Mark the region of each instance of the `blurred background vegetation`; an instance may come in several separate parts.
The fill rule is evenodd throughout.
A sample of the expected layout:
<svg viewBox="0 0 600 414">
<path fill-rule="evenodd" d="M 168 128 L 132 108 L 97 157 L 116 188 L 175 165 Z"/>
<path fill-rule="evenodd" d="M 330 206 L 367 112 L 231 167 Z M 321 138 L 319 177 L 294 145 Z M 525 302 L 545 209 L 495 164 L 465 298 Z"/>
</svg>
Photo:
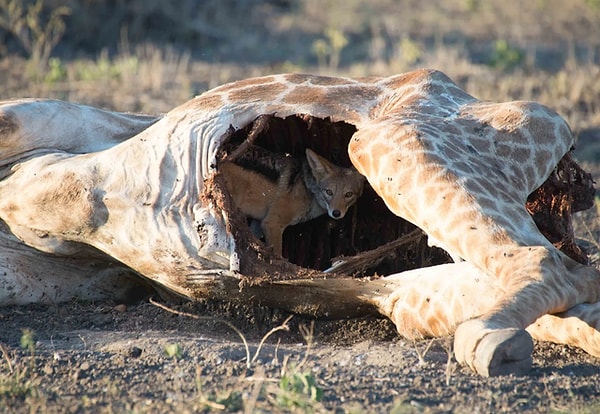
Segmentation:
<svg viewBox="0 0 600 414">
<path fill-rule="evenodd" d="M 242 0 L 0 0 L 0 99 L 30 96 L 60 98 L 124 111 L 165 112 L 195 95 L 223 83 L 247 77 L 280 72 L 307 72 L 353 76 L 386 75 L 408 71 L 420 67 L 441 69 L 475 97 L 491 100 L 529 99 L 542 102 L 565 116 L 576 133 L 586 130 L 586 142 L 600 139 L 595 130 L 600 124 L 600 0 L 531 0 L 527 2 L 504 0 Z"/>
</svg>

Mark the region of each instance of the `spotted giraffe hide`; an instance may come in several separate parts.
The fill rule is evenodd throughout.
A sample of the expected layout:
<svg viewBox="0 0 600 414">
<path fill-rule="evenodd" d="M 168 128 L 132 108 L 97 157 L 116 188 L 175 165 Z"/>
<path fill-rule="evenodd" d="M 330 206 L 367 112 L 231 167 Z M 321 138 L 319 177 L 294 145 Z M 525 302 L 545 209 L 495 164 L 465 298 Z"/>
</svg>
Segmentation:
<svg viewBox="0 0 600 414">
<path fill-rule="evenodd" d="M 402 335 L 413 337 L 451 334 L 461 323 L 489 312 L 500 300 L 504 282 L 469 253 L 470 246 L 454 242 L 416 211 L 419 207 L 393 191 L 388 183 L 404 179 L 403 187 L 420 200 L 437 195 L 418 194 L 409 174 L 451 176 L 467 193 L 481 190 L 518 204 L 539 224 L 522 237 L 550 249 L 553 243 L 574 260 L 585 263 L 586 257 L 572 238 L 571 213 L 590 207 L 593 197 L 593 179 L 574 162 L 569 152 L 574 143 L 567 124 L 543 106 L 529 103 L 485 104 L 466 94 L 440 72 L 424 70 L 392 77 L 355 80 L 304 75 L 280 75 L 235 82 L 205 93 L 159 117 L 112 112 L 77 104 L 48 100 L 18 100 L 0 103 L 0 305 L 126 296 L 150 286 L 191 299 L 210 298 L 260 303 L 314 316 L 345 317 L 377 312 L 393 319 Z M 324 216 L 288 228 L 284 234 L 283 258 L 274 256 L 257 238 L 226 192 L 219 169 L 220 161 L 250 144 L 298 158 L 309 147 L 340 166 L 355 165 L 370 183 L 352 211 L 339 223 Z M 523 148 L 513 143 L 521 137 L 543 140 L 547 148 L 526 155 L 535 159 L 531 179 L 514 173 L 512 165 L 522 163 Z M 376 168 L 380 150 L 394 158 L 398 147 L 417 168 L 393 175 Z M 533 323 L 528 329 L 543 339 L 546 331 L 565 321 L 559 316 L 539 314 L 537 329 Z M 449 159 L 425 154 L 440 142 L 452 142 Z M 573 343 L 600 356 L 600 344 L 561 338 L 551 340 Z M 559 312 L 590 313 L 589 308 L 576 302 Z M 428 211 L 432 218 L 454 220 L 451 210 Z M 469 171 L 482 165 L 489 167 L 479 180 Z M 530 114 L 540 110 L 548 120 L 560 120 L 553 125 Z M 487 222 L 505 226 L 505 219 L 491 215 Z M 452 264 L 447 251 L 467 261 Z M 432 312 L 441 320 L 423 319 L 424 312 Z M 587 324 L 596 341 L 598 325 Z M 503 181 L 496 194 L 489 182 Z M 448 302 L 458 305 L 441 317 Z M 532 122 L 540 135 L 532 137 L 529 130 Z M 494 372 L 472 367 L 485 376 Z M 453 159 L 460 160 L 460 167 L 450 165 Z"/>
</svg>

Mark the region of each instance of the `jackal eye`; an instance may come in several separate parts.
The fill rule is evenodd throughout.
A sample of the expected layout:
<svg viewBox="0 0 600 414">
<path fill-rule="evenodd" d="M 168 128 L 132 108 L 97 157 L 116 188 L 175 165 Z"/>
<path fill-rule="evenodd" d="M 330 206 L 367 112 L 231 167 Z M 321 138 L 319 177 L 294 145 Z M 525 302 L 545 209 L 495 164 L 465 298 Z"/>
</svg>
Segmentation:
<svg viewBox="0 0 600 414">
<path fill-rule="evenodd" d="M 325 189 L 325 193 L 329 196 L 332 196 L 333 195 L 333 191 L 330 189 Z"/>
<path fill-rule="evenodd" d="M 345 193 L 345 197 L 348 198 L 350 198 L 355 194 L 351 191 L 349 191 Z"/>
</svg>

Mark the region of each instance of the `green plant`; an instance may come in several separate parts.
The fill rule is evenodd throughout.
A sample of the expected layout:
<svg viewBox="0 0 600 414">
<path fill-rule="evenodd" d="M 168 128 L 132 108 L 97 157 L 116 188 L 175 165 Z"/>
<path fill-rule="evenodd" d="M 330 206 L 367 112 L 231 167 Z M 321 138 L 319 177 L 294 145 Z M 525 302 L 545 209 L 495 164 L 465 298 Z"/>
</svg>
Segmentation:
<svg viewBox="0 0 600 414">
<path fill-rule="evenodd" d="M 424 407 L 416 403 L 408 401 L 404 398 L 398 397 L 394 399 L 394 400 L 389 412 L 391 414 L 407 414 L 420 413 L 424 411 Z"/>
<path fill-rule="evenodd" d="M 504 70 L 508 70 L 513 69 L 521 63 L 524 59 L 525 55 L 523 51 L 511 45 L 505 40 L 500 39 L 495 42 L 491 58 L 489 60 L 488 65 L 497 69 Z"/>
<path fill-rule="evenodd" d="M 52 84 L 57 82 L 64 81 L 67 77 L 67 71 L 62 61 L 58 58 L 50 58 L 48 71 L 44 78 L 45 82 Z"/>
<path fill-rule="evenodd" d="M 585 0 L 585 3 L 591 10 L 596 11 L 600 10 L 600 0 Z"/>
<path fill-rule="evenodd" d="M 4 398 L 11 399 L 24 399 L 30 396 L 36 398 L 41 396 L 39 389 L 39 382 L 31 377 L 35 367 L 35 347 L 34 332 L 29 329 L 23 329 L 20 343 L 21 347 L 27 350 L 31 356 L 29 366 L 13 367 L 7 348 L 4 344 L 0 344 L 0 348 L 3 356 L 7 364 L 9 372 L 6 374 L 0 370 L 0 399 Z"/>
<path fill-rule="evenodd" d="M 183 355 L 181 346 L 177 343 L 170 343 L 164 346 L 165 354 L 170 358 L 180 359 Z"/>
<path fill-rule="evenodd" d="M 39 389 L 37 384 L 28 379 L 28 374 L 26 370 L 16 371 L 10 374 L 0 374 L 0 398 L 19 399 L 23 399 L 29 396 L 35 397 L 39 397 Z"/>
<path fill-rule="evenodd" d="M 34 333 L 31 329 L 25 328 L 26 329 L 22 329 L 22 335 L 20 341 L 20 343 L 21 347 L 28 350 L 33 357 L 35 353 L 35 346 Z"/>
<path fill-rule="evenodd" d="M 229 412 L 238 412 L 242 410 L 244 406 L 243 396 L 241 390 L 224 390 L 214 395 L 214 403 L 218 404 L 224 407 L 225 410 Z"/>
<path fill-rule="evenodd" d="M 60 6 L 48 11 L 45 5 L 45 0 L 36 0 L 35 2 L 19 0 L 0 0 L 0 26 L 13 34 L 20 43 L 30 57 L 33 68 L 38 71 L 42 71 L 47 67 L 52 50 L 60 41 L 65 31 L 64 17 L 70 14 L 71 10 L 66 6 Z"/>
<path fill-rule="evenodd" d="M 317 56 L 318 63 L 320 67 L 324 67 L 327 61 L 330 69 L 335 70 L 339 67 L 341 52 L 348 43 L 348 39 L 342 31 L 338 29 L 329 27 L 325 29 L 324 33 L 325 35 L 325 39 L 318 39 L 313 43 L 312 48 L 313 53 Z"/>
<path fill-rule="evenodd" d="M 314 404 L 322 400 L 323 390 L 317 385 L 314 377 L 309 372 L 301 372 L 293 365 L 291 369 L 283 374 L 280 380 L 276 398 L 277 403 L 283 408 L 289 409 L 294 408 L 299 408 L 307 411 L 311 411 Z"/>
<path fill-rule="evenodd" d="M 407 36 L 403 36 L 399 43 L 398 48 L 398 56 L 401 61 L 403 65 L 411 66 L 417 63 L 422 56 L 422 52 L 420 47 L 418 43 L 412 40 Z"/>
<path fill-rule="evenodd" d="M 103 50 L 95 61 L 77 61 L 75 67 L 74 76 L 76 80 L 91 81 L 118 79 L 122 78 L 126 74 L 134 74 L 138 71 L 139 65 L 139 61 L 137 57 L 129 55 L 120 56 L 115 60 L 110 59 L 106 50 Z"/>
<path fill-rule="evenodd" d="M 476 13 L 480 10 L 481 6 L 481 0 L 464 0 L 464 7 L 471 13 Z"/>
<path fill-rule="evenodd" d="M 201 366 L 196 366 L 196 374 L 195 378 L 196 392 L 195 402 L 199 404 L 200 407 L 214 410 L 232 412 L 238 412 L 243 411 L 244 405 L 243 394 L 241 390 L 231 389 L 220 390 L 215 393 L 207 393 L 203 390 L 202 371 Z"/>
</svg>

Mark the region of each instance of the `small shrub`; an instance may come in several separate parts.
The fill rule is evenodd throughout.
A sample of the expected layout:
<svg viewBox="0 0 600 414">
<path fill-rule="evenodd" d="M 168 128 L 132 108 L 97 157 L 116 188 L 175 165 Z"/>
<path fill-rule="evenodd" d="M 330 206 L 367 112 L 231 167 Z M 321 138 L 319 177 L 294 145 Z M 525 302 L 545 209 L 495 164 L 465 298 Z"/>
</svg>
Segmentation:
<svg viewBox="0 0 600 414">
<path fill-rule="evenodd" d="M 513 69 L 523 62 L 525 55 L 523 51 L 511 45 L 505 40 L 497 40 L 494 45 L 492 55 L 488 63 L 488 65 L 494 68 L 502 70 L 509 70 Z"/>
<path fill-rule="evenodd" d="M 50 56 L 54 48 L 60 41 L 66 29 L 64 17 L 70 15 L 71 11 L 69 7 L 63 6 L 48 10 L 45 4 L 45 0 L 28 1 L 18 0 L 0 0 L 0 26 L 10 32 L 20 43 L 31 59 L 32 69 L 36 70 L 38 74 L 47 68 Z"/>
<path fill-rule="evenodd" d="M 230 412 L 239 412 L 243 410 L 244 406 L 243 396 L 241 391 L 235 390 L 227 390 L 219 393 L 215 396 L 214 401 L 217 404 L 221 405 L 225 411 Z"/>
<path fill-rule="evenodd" d="M 39 379 L 34 376 L 35 366 L 35 345 L 34 332 L 29 329 L 23 329 L 20 344 L 23 349 L 27 350 L 31 356 L 29 366 L 13 367 L 10 361 L 7 350 L 2 344 L 2 352 L 9 368 L 7 373 L 0 369 L 0 407 L 2 404 L 2 399 L 14 400 L 12 399 L 24 400 L 29 397 L 36 399 L 42 397 L 39 386 Z"/>
<path fill-rule="evenodd" d="M 312 406 L 322 399 L 322 389 L 317 386 L 315 378 L 310 373 L 298 371 L 294 366 L 291 371 L 284 374 L 281 379 L 279 384 L 279 388 L 277 396 L 277 403 L 283 408 L 289 409 L 294 408 L 299 408 L 307 411 L 311 411 Z"/>
<path fill-rule="evenodd" d="M 182 357 L 183 353 L 182 354 L 182 349 L 180 345 L 176 343 L 172 344 L 167 344 L 165 347 L 165 353 L 169 358 L 173 358 L 178 359 Z"/>
<path fill-rule="evenodd" d="M 20 340 L 20 344 L 22 348 L 27 350 L 32 356 L 35 354 L 35 347 L 34 332 L 30 329 L 22 329 L 22 335 Z"/>
<path fill-rule="evenodd" d="M 62 62 L 59 58 L 50 58 L 48 65 L 49 65 L 48 72 L 44 78 L 45 82 L 51 84 L 62 81 L 66 80 L 67 76 L 67 72 L 66 68 Z"/>
<path fill-rule="evenodd" d="M 338 69 L 340 61 L 341 52 L 348 43 L 349 42 L 343 31 L 332 27 L 324 29 L 325 39 L 317 39 L 312 46 L 312 51 L 316 56 L 320 67 L 323 67 L 328 60 L 328 67 L 333 70 Z"/>
<path fill-rule="evenodd" d="M 409 67 L 414 65 L 421 59 L 422 55 L 422 51 L 418 43 L 412 40 L 407 36 L 403 36 L 399 43 L 397 53 L 402 65 Z"/>
</svg>

